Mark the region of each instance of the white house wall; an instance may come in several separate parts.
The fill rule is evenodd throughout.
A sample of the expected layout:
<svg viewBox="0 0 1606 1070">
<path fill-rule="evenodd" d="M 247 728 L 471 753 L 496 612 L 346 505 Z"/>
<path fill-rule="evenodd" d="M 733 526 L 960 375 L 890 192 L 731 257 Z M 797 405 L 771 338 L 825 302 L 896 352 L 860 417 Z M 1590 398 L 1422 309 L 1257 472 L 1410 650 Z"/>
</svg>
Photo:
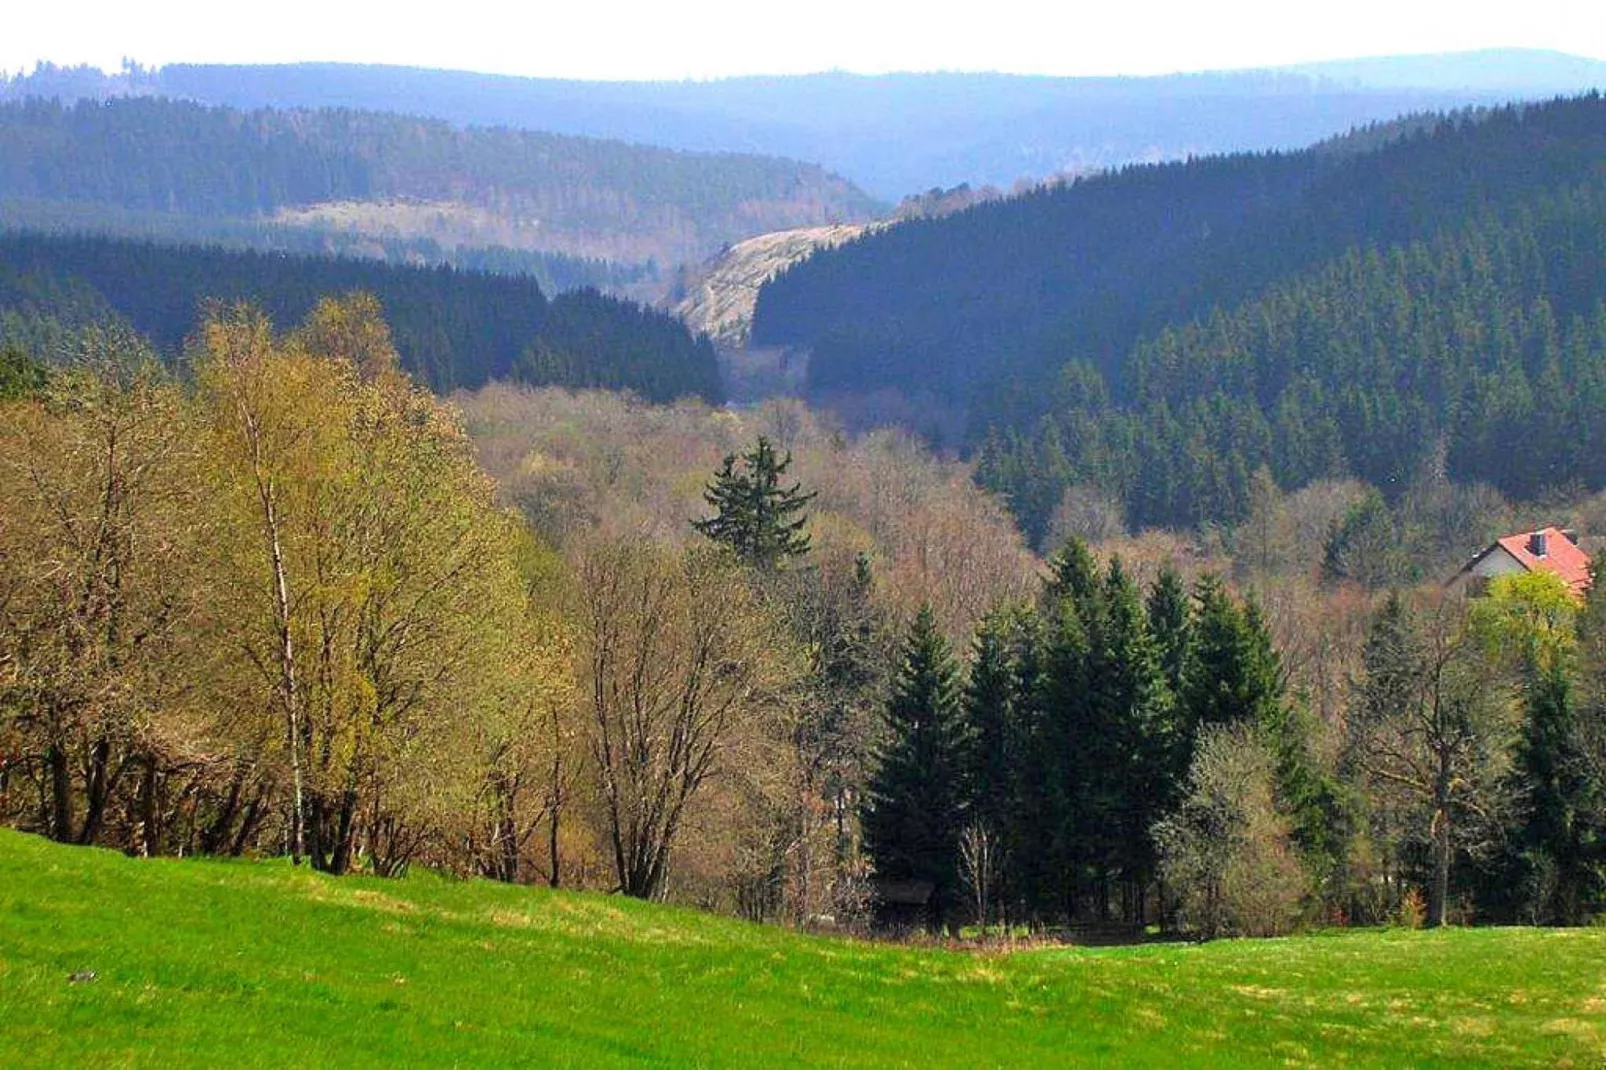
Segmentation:
<svg viewBox="0 0 1606 1070">
<path fill-rule="evenodd" d="M 1487 579 L 1507 574 L 1526 571 L 1525 567 L 1502 547 L 1497 547 L 1477 562 L 1470 570 L 1473 575 Z"/>
</svg>

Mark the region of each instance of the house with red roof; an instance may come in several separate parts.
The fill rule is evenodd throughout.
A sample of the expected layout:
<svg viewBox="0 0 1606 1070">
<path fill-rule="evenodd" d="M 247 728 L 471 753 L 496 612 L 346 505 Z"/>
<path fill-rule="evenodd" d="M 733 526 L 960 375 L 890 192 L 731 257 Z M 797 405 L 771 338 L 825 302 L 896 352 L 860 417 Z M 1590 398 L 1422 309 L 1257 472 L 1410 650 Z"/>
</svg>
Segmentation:
<svg viewBox="0 0 1606 1070">
<path fill-rule="evenodd" d="M 1467 581 L 1484 585 L 1496 576 L 1518 572 L 1549 572 L 1561 578 L 1575 594 L 1581 597 L 1590 585 L 1590 555 L 1579 546 L 1576 532 L 1547 527 L 1536 531 L 1514 534 L 1496 540 L 1469 561 L 1449 582 L 1450 587 Z"/>
</svg>

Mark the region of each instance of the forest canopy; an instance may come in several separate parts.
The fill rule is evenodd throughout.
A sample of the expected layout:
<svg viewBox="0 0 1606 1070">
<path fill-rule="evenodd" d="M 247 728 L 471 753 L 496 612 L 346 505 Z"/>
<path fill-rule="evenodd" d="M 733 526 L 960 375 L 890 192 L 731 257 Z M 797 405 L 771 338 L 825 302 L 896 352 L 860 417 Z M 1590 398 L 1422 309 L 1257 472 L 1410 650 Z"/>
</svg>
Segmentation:
<svg viewBox="0 0 1606 1070">
<path fill-rule="evenodd" d="M 78 326 L 116 321 L 131 326 L 169 356 L 178 354 L 207 301 L 255 303 L 278 322 L 294 322 L 308 315 L 323 295 L 361 291 L 374 295 L 386 310 L 402 365 L 439 393 L 477 387 L 490 380 L 520 378 L 533 384 L 628 389 L 662 402 L 693 394 L 715 402 L 723 397 L 712 347 L 666 314 L 586 289 L 549 298 L 532 279 L 443 268 L 416 268 L 358 260 L 261 253 L 93 237 L 0 233 L 0 338 L 48 360 Z"/>
</svg>

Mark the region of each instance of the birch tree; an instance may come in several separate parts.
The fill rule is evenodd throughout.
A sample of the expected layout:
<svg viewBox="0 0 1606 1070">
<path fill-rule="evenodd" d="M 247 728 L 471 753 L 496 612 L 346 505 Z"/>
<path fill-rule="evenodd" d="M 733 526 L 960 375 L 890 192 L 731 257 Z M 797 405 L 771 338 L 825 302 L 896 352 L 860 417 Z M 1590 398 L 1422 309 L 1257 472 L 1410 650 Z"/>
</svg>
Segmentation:
<svg viewBox="0 0 1606 1070">
<path fill-rule="evenodd" d="M 33 825 L 59 841 L 100 843 L 119 787 L 130 775 L 160 776 L 161 753 L 172 739 L 190 734 L 174 730 L 191 678 L 180 668 L 188 619 L 198 603 L 194 557 L 201 532 L 192 480 L 194 455 L 182 395 L 139 341 L 111 330 L 90 330 L 71 366 L 55 377 L 44 397 L 0 403 L 0 666 L 0 736 L 13 735 L 15 746 L 0 746 L 1 769 L 39 780 L 43 805 Z"/>
</svg>

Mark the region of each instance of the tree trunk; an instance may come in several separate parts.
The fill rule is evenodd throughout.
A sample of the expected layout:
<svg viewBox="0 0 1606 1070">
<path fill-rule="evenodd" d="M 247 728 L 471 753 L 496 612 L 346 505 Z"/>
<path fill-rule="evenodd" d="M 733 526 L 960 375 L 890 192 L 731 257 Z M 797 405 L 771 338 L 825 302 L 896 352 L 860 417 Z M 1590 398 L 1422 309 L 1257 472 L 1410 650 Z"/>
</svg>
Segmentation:
<svg viewBox="0 0 1606 1070">
<path fill-rule="evenodd" d="M 255 837 L 267 810 L 264 793 L 258 790 L 248 805 L 239 830 L 231 846 L 230 853 L 233 857 L 240 857 Z"/>
<path fill-rule="evenodd" d="M 355 833 L 355 820 L 358 804 L 358 796 L 355 790 L 349 789 L 343 794 L 339 811 L 333 851 L 329 872 L 342 876 L 350 870 L 353 860 L 353 849 Z"/>
<path fill-rule="evenodd" d="M 1448 752 L 1441 752 L 1435 784 L 1435 806 L 1433 836 L 1434 877 L 1429 896 L 1427 926 L 1435 928 L 1445 925 L 1451 861 L 1450 806 L 1451 769 Z"/>
<path fill-rule="evenodd" d="M 95 742 L 91 749 L 91 760 L 87 785 L 87 805 L 84 823 L 77 837 L 77 842 L 82 845 L 90 845 L 98 840 L 103 826 L 106 810 L 112 794 L 121 776 L 121 762 L 115 770 L 111 764 L 111 743 L 103 737 Z"/>
<path fill-rule="evenodd" d="M 140 786 L 140 857 L 150 857 L 160 853 L 158 817 L 157 812 L 157 794 L 158 766 L 155 758 L 147 758 L 145 773 Z"/>
<path fill-rule="evenodd" d="M 288 584 L 277 522 L 277 515 L 271 497 L 265 495 L 266 522 L 269 527 L 274 578 L 275 607 L 279 632 L 280 685 L 286 718 L 286 732 L 292 775 L 292 813 L 291 846 L 293 864 L 299 865 L 306 850 L 305 842 L 307 815 L 301 760 L 299 694 L 296 678 L 294 644 L 291 626 Z"/>
<path fill-rule="evenodd" d="M 548 840 L 550 869 L 549 876 L 549 886 L 555 889 L 561 885 L 559 834 L 560 830 L 560 814 L 564 801 L 563 744 L 558 709 L 555 704 L 550 707 L 551 740 L 553 757 L 550 787 L 550 822 Z"/>
<path fill-rule="evenodd" d="M 302 728 L 288 572 L 278 510 L 278 494 L 273 478 L 265 472 L 260 433 L 253 414 L 246 414 L 246 423 L 262 516 L 263 528 L 270 552 L 279 677 L 276 682 L 285 718 L 285 733 L 292 774 L 292 801 L 290 845 L 293 864 L 299 865 L 306 850 L 307 811 L 301 745 Z"/>
<path fill-rule="evenodd" d="M 49 769 L 50 790 L 49 834 L 52 839 L 65 843 L 73 841 L 72 802 L 72 780 L 66 752 L 58 743 L 49 748 L 46 758 Z"/>
<path fill-rule="evenodd" d="M 333 848 L 330 812 L 321 792 L 310 791 L 305 798 L 306 813 L 304 851 L 309 862 L 313 868 L 322 872 L 331 871 Z"/>
<path fill-rule="evenodd" d="M 518 831 L 515 819 L 510 812 L 504 814 L 497 823 L 497 833 L 499 852 L 499 858 L 496 864 L 496 876 L 498 880 L 508 883 L 518 883 L 520 867 Z"/>
<path fill-rule="evenodd" d="M 549 886 L 555 889 L 560 887 L 561 880 L 559 844 L 560 807 L 556 797 L 553 803 L 549 828 L 549 857 L 550 863 Z"/>
<path fill-rule="evenodd" d="M 1448 818 L 1442 811 L 1434 841 L 1435 869 L 1432 893 L 1430 898 L 1427 923 L 1430 928 L 1442 927 L 1446 921 L 1446 908 L 1448 895 L 1451 855 Z"/>
<path fill-rule="evenodd" d="M 229 790 L 220 809 L 202 834 L 200 843 L 202 854 L 217 855 L 230 838 L 234 822 L 238 813 L 245 779 L 244 764 L 237 766 L 230 783 Z"/>
</svg>

